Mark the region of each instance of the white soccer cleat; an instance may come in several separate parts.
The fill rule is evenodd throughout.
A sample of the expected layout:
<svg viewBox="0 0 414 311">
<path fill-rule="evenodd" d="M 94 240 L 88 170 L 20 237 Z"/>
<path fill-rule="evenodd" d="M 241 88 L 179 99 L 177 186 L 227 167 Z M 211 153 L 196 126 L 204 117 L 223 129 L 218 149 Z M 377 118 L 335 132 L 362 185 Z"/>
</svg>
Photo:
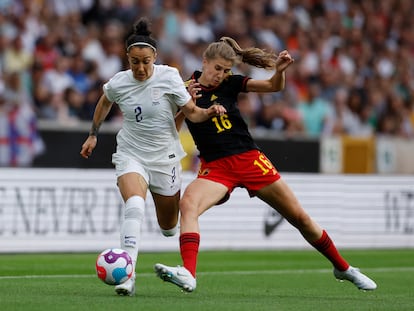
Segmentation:
<svg viewBox="0 0 414 311">
<path fill-rule="evenodd" d="M 178 286 L 183 290 L 187 292 L 191 292 L 195 290 L 196 286 L 196 279 L 192 275 L 186 268 L 179 266 L 175 267 L 171 267 L 158 263 L 154 265 L 154 269 L 158 277 L 165 281 L 170 282 Z"/>
<path fill-rule="evenodd" d="M 123 296 L 134 296 L 135 294 L 135 272 L 134 275 L 125 282 L 116 286 L 115 287 L 115 291 L 118 295 Z"/>
<path fill-rule="evenodd" d="M 353 283 L 358 289 L 363 290 L 375 290 L 377 287 L 376 283 L 368 277 L 367 276 L 360 272 L 359 268 L 357 268 L 350 266 L 347 270 L 343 271 L 339 271 L 338 269 L 334 268 L 334 277 L 340 281 L 347 280 Z"/>
</svg>

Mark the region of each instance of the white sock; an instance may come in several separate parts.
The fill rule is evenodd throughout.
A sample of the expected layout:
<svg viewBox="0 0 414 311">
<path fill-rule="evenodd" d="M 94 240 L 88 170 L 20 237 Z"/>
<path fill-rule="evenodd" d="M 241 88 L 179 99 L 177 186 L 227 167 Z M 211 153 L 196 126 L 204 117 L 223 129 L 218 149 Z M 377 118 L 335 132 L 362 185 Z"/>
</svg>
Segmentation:
<svg viewBox="0 0 414 311">
<path fill-rule="evenodd" d="M 170 229 L 164 229 L 160 228 L 163 235 L 167 237 L 170 237 L 175 235 L 178 229 L 178 223 L 176 226 Z"/>
<path fill-rule="evenodd" d="M 144 218 L 145 210 L 145 202 L 143 198 L 138 196 L 132 196 L 127 200 L 125 204 L 124 217 L 123 221 L 121 225 L 120 235 L 121 243 L 121 248 L 127 251 L 131 258 L 133 262 L 133 270 L 134 272 L 138 255 L 138 245 L 140 240 L 141 230 L 141 225 Z"/>
</svg>

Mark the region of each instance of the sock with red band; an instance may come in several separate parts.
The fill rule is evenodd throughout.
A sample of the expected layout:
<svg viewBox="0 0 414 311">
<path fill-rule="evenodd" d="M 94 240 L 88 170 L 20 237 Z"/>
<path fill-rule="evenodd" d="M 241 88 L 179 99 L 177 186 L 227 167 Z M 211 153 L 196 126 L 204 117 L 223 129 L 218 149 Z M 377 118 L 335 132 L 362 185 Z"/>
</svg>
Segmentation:
<svg viewBox="0 0 414 311">
<path fill-rule="evenodd" d="M 322 236 L 319 240 L 309 243 L 327 258 L 334 266 L 336 268 L 341 271 L 345 271 L 349 268 L 349 264 L 347 262 L 339 253 L 336 247 L 331 239 L 325 230 L 323 230 L 323 232 Z"/>
<path fill-rule="evenodd" d="M 181 234 L 179 239 L 180 247 L 180 251 L 183 262 L 183 265 L 195 278 L 196 274 L 196 270 L 198 250 L 199 250 L 200 237 L 199 233 L 193 232 L 195 233 L 185 233 Z"/>
</svg>

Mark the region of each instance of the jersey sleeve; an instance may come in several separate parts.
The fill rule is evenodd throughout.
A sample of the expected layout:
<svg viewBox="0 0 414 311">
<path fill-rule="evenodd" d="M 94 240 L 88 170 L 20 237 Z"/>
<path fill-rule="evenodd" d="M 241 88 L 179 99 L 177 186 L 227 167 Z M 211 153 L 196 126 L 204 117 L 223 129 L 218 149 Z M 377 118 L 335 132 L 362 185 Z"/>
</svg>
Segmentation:
<svg viewBox="0 0 414 311">
<path fill-rule="evenodd" d="M 176 68 L 171 68 L 169 83 L 170 81 L 170 88 L 173 99 L 175 103 L 179 106 L 183 106 L 191 99 L 191 95 L 188 92 L 186 88 L 185 84 L 178 71 Z"/>
<path fill-rule="evenodd" d="M 232 75 L 230 80 L 229 78 L 229 89 L 234 91 L 236 93 L 244 92 L 248 92 L 246 88 L 247 88 L 247 83 L 249 79 L 251 79 L 252 78 L 246 76 L 240 75 Z"/>
<path fill-rule="evenodd" d="M 103 92 L 104 94 L 110 102 L 116 102 L 116 98 L 115 91 L 113 85 L 113 80 L 111 79 L 103 85 Z"/>
</svg>

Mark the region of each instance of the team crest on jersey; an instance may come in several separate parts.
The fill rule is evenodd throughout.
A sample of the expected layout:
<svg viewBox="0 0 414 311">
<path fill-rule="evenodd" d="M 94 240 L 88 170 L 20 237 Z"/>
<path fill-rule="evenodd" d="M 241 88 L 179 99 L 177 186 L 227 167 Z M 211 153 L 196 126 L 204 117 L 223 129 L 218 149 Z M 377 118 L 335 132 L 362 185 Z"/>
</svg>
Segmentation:
<svg viewBox="0 0 414 311">
<path fill-rule="evenodd" d="M 158 88 L 152 88 L 151 90 L 151 94 L 152 102 L 158 102 L 161 97 L 161 90 Z"/>
<path fill-rule="evenodd" d="M 210 170 L 211 169 L 206 168 L 208 169 L 201 170 L 201 168 L 198 173 L 199 176 L 207 176 L 209 174 Z"/>
</svg>

